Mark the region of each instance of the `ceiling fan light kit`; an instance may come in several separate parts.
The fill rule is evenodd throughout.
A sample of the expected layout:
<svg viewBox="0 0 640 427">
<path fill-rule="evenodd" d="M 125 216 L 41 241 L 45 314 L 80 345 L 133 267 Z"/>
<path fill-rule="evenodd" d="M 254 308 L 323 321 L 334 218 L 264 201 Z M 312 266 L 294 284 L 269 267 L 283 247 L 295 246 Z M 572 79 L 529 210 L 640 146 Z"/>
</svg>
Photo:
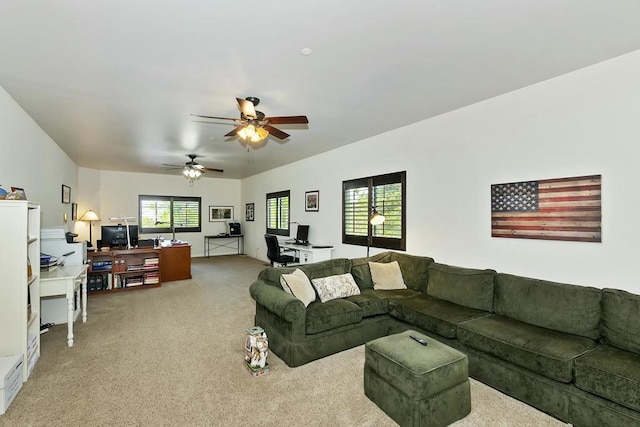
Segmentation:
<svg viewBox="0 0 640 427">
<path fill-rule="evenodd" d="M 183 174 L 188 181 L 191 186 L 194 182 L 200 179 L 201 176 L 207 171 L 219 172 L 222 173 L 223 171 L 222 169 L 210 168 L 204 166 L 195 161 L 196 158 L 201 156 L 194 154 L 189 154 L 190 161 L 186 162 L 184 166 L 179 165 L 163 164 L 163 166 L 166 166 L 170 169 L 181 169 Z"/>
<path fill-rule="evenodd" d="M 185 166 L 183 172 L 183 174 L 188 181 L 190 185 L 194 185 L 192 184 L 197 180 L 199 180 L 203 173 L 199 170 L 190 166 Z"/>
<path fill-rule="evenodd" d="M 272 124 L 309 124 L 308 120 L 306 116 L 288 116 L 268 117 L 262 112 L 254 109 L 260 103 L 260 99 L 256 97 L 247 97 L 244 99 L 236 98 L 240 112 L 240 119 L 221 117 L 192 114 L 193 116 L 210 119 L 221 120 L 229 120 L 234 121 L 238 126 L 224 136 L 229 137 L 238 136 L 243 140 L 249 142 L 259 142 L 265 139 L 270 135 L 280 139 L 288 138 L 290 135 L 272 126 Z"/>
</svg>

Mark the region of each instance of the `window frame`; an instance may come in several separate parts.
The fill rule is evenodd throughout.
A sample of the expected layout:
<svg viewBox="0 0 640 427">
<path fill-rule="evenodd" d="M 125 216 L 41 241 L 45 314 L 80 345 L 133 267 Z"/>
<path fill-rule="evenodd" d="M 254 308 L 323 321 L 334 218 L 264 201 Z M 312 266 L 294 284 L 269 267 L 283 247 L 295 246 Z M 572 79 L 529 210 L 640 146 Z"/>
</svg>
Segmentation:
<svg viewBox="0 0 640 427">
<path fill-rule="evenodd" d="M 170 232 L 180 233 L 193 232 L 201 232 L 202 228 L 202 198 L 193 196 L 172 196 L 150 195 L 139 195 L 138 206 L 138 217 L 139 233 L 142 234 L 165 233 Z M 170 222 L 167 227 L 143 227 L 142 204 L 143 201 L 169 201 Z M 198 208 L 197 212 L 198 218 L 198 225 L 194 227 L 173 227 L 174 221 L 174 203 L 187 202 L 194 202 L 198 204 Z"/>
<path fill-rule="evenodd" d="M 272 234 L 284 236 L 290 236 L 290 213 L 291 203 L 290 190 L 284 190 L 282 191 L 274 192 L 266 194 L 266 231 L 268 234 Z M 286 224 L 286 228 L 270 228 L 269 226 L 271 211 L 270 212 L 269 201 L 272 199 L 278 199 L 276 203 L 285 198 L 287 199 L 287 207 L 286 220 L 284 224 Z M 282 226 L 284 218 L 281 218 L 281 212 L 276 212 L 276 224 Z"/>
<path fill-rule="evenodd" d="M 406 251 L 406 171 L 392 173 L 361 178 L 343 181 L 342 194 L 342 244 L 348 244 Z M 375 187 L 381 187 L 389 184 L 401 184 L 401 199 L 400 204 L 401 210 L 400 219 L 401 223 L 400 228 L 400 237 L 387 237 L 374 234 L 374 227 L 384 227 L 384 223 L 380 226 L 374 226 L 369 223 L 372 215 L 371 206 L 374 205 L 379 213 L 385 215 L 385 207 L 378 202 L 374 203 L 373 199 Z M 367 214 L 366 218 L 367 228 L 367 235 L 353 234 L 347 233 L 347 211 L 348 207 L 347 198 L 347 191 L 358 189 L 362 190 L 366 188 L 367 195 Z M 350 217 L 354 223 L 359 220 L 364 221 L 364 216 L 355 213 Z M 358 209 L 354 207 L 349 210 L 354 212 Z M 369 236 L 371 236 L 371 240 L 369 243 Z"/>
</svg>

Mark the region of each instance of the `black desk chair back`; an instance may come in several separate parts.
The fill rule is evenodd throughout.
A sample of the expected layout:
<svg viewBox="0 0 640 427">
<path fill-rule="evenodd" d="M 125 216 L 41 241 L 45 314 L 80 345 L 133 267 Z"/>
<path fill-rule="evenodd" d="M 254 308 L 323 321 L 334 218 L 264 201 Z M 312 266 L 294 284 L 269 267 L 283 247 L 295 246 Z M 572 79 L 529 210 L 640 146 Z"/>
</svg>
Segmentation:
<svg viewBox="0 0 640 427">
<path fill-rule="evenodd" d="M 295 261 L 295 257 L 290 255 L 283 254 L 278 242 L 277 236 L 270 234 L 266 234 L 264 235 L 267 246 L 267 256 L 270 261 L 272 267 L 274 265 L 274 261 L 284 266 Z"/>
</svg>

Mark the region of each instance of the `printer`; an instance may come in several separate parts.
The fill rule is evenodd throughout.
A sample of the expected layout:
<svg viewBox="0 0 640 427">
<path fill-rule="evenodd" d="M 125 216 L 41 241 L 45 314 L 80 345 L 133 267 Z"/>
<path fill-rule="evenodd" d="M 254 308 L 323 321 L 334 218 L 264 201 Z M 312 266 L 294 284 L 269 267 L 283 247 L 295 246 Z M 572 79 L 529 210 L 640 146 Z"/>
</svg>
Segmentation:
<svg viewBox="0 0 640 427">
<path fill-rule="evenodd" d="M 239 222 L 233 221 L 228 221 L 227 224 L 227 234 L 230 236 L 241 236 L 242 234 L 241 229 L 241 225 Z"/>
<path fill-rule="evenodd" d="M 41 252 L 45 254 L 59 258 L 64 255 L 63 260 L 65 265 L 81 265 L 87 263 L 87 241 L 77 242 L 74 241 L 77 236 L 72 233 L 67 233 L 64 227 L 56 227 L 44 228 L 41 229 Z"/>
</svg>

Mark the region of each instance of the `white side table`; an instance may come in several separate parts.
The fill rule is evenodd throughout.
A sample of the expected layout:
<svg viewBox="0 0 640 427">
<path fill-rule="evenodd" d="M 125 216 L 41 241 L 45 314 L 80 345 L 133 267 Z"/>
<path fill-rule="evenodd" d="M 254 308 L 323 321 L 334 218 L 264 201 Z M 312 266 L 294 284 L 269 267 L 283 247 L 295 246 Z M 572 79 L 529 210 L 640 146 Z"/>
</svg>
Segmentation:
<svg viewBox="0 0 640 427">
<path fill-rule="evenodd" d="M 83 323 L 86 323 L 87 317 L 87 273 L 88 265 L 71 265 L 67 266 L 60 266 L 52 271 L 42 271 L 40 280 L 41 286 L 41 298 L 60 296 L 66 297 L 67 303 L 67 326 L 68 328 L 67 341 L 69 347 L 73 347 L 74 337 L 73 331 L 74 313 L 74 299 L 76 291 L 80 290 L 79 296 L 78 307 L 82 306 L 82 317 Z"/>
</svg>

